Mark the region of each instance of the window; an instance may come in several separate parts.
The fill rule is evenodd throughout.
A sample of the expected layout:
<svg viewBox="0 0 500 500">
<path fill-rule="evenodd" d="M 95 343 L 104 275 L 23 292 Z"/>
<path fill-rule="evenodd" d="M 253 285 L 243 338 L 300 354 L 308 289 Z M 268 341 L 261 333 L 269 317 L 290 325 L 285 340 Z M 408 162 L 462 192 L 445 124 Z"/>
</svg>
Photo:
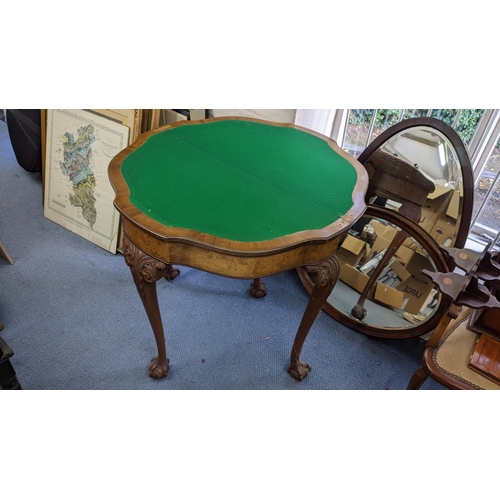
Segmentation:
<svg viewBox="0 0 500 500">
<path fill-rule="evenodd" d="M 344 136 L 341 142 L 343 148 L 357 158 L 366 147 L 370 143 L 381 133 L 393 125 L 405 119 L 429 116 L 443 121 L 456 130 L 466 147 L 470 144 L 485 110 L 478 109 L 364 109 L 350 109 L 348 111 Z"/>
<path fill-rule="evenodd" d="M 462 140 L 470 156 L 475 179 L 475 190 L 470 238 L 484 244 L 490 241 L 497 243 L 500 238 L 500 137 L 499 110 L 469 109 L 351 109 L 347 111 L 346 123 L 341 143 L 342 148 L 357 158 L 368 144 L 382 132 L 399 121 L 409 118 L 429 116 L 444 121 L 456 131 Z"/>
</svg>

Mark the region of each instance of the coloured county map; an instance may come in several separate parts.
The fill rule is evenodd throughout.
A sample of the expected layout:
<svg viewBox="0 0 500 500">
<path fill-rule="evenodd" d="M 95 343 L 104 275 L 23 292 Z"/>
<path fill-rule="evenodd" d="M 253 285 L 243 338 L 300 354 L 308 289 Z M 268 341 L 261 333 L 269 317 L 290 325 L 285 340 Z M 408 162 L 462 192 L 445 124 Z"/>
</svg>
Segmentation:
<svg viewBox="0 0 500 500">
<path fill-rule="evenodd" d="M 45 175 L 45 202 L 44 213 L 47 218 L 112 252 L 116 253 L 119 216 L 113 205 L 114 193 L 108 178 L 107 171 L 110 160 L 128 144 L 128 128 L 109 119 L 84 110 L 49 110 L 47 114 L 47 157 Z"/>
<path fill-rule="evenodd" d="M 68 177 L 72 184 L 74 192 L 69 194 L 69 200 L 71 205 L 82 208 L 82 216 L 89 224 L 91 229 L 93 229 L 97 216 L 94 192 L 96 186 L 95 177 L 90 165 L 92 162 L 92 151 L 91 146 L 95 140 L 93 124 L 90 124 L 77 129 L 78 138 L 75 140 L 74 135 L 68 132 L 64 133 L 63 146 L 63 161 L 59 161 L 62 172 Z"/>
</svg>

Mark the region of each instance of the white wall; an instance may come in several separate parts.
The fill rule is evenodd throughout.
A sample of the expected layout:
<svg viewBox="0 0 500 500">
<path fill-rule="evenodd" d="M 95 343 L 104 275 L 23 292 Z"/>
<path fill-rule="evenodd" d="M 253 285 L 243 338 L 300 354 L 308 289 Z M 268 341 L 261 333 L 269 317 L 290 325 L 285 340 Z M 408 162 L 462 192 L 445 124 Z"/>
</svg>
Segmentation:
<svg viewBox="0 0 500 500">
<path fill-rule="evenodd" d="M 295 109 L 212 109 L 214 117 L 229 116 L 241 116 L 255 118 L 277 122 L 284 123 L 294 123 L 296 111 Z"/>
</svg>

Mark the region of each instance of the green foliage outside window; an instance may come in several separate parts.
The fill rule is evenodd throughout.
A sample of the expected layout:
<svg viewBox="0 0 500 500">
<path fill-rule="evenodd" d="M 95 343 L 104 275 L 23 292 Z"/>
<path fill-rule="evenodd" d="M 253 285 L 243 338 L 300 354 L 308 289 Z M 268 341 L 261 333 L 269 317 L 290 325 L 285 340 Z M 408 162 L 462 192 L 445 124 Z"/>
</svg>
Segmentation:
<svg viewBox="0 0 500 500">
<path fill-rule="evenodd" d="M 381 131 L 385 130 L 403 119 L 418 117 L 424 117 L 428 115 L 430 109 L 378 109 L 375 121 L 375 128 Z M 484 109 L 463 109 L 455 128 L 462 140 L 467 145 L 473 136 L 479 121 L 483 113 Z M 375 109 L 350 109 L 349 124 L 357 126 L 367 126 L 371 123 Z M 431 113 L 431 117 L 441 120 L 451 126 L 453 125 L 459 109 L 433 109 Z"/>
<path fill-rule="evenodd" d="M 483 115 L 484 109 L 464 109 L 461 114 L 459 120 L 455 129 L 463 141 L 466 145 L 469 143 L 473 136 L 480 119 Z"/>
</svg>

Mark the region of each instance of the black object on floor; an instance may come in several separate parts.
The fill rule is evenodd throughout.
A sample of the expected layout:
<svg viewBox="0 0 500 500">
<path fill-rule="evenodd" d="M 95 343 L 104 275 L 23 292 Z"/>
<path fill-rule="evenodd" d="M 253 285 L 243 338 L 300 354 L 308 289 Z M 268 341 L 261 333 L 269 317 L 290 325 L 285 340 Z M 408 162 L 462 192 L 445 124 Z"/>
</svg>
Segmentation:
<svg viewBox="0 0 500 500">
<path fill-rule="evenodd" d="M 0 387 L 4 390 L 21 390 L 22 388 L 17 378 L 16 373 L 9 359 L 14 353 L 2 338 L 0 336 Z M 3 325 L 4 324 L 0 323 L 0 331 L 3 329 Z"/>
<path fill-rule="evenodd" d="M 7 125 L 10 139 L 17 161 L 22 168 L 29 172 L 42 172 L 42 157 L 41 148 L 42 144 L 41 137 L 41 109 L 7 109 Z"/>
</svg>

